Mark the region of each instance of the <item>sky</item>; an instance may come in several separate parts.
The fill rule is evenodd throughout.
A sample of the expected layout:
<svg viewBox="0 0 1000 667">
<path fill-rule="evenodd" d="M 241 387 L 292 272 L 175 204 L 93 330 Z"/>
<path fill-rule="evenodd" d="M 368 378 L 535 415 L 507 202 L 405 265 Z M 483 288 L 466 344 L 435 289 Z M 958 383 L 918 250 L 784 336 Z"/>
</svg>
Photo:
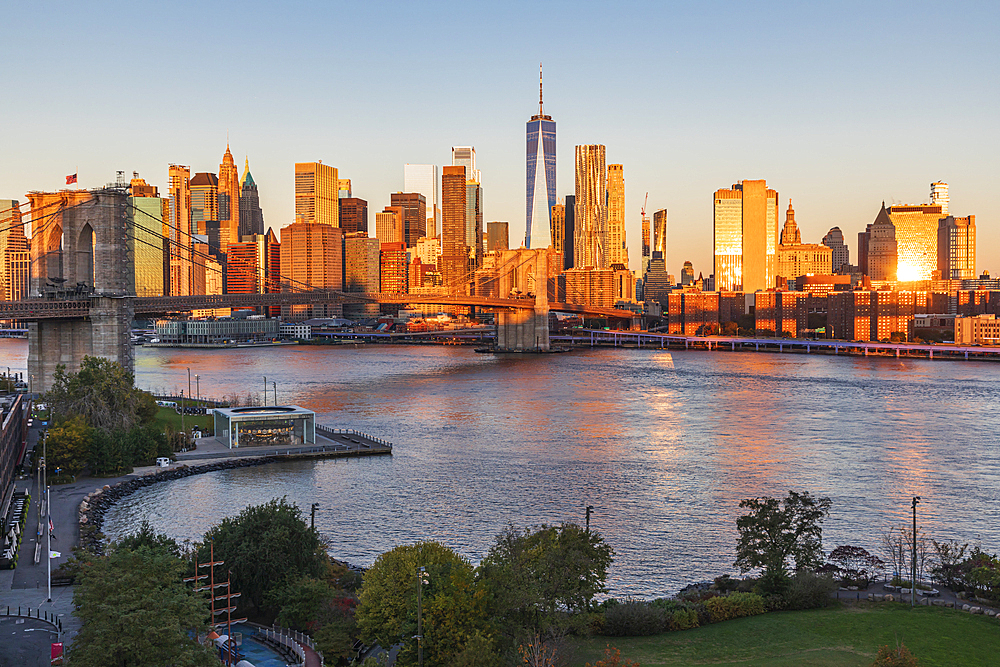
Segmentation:
<svg viewBox="0 0 1000 667">
<path fill-rule="evenodd" d="M 573 146 L 586 143 L 606 144 L 608 162 L 625 165 L 628 248 L 632 269 L 640 262 L 640 211 L 648 191 L 647 212 L 668 209 L 668 270 L 677 276 L 685 259 L 706 276 L 712 272 L 712 193 L 744 179 L 764 179 L 779 192 L 781 219 L 791 197 L 803 241 L 817 243 L 833 225 L 842 228 L 856 264 L 858 232 L 874 219 L 881 203 L 926 203 L 932 180 L 949 182 L 952 215 L 977 215 L 978 269 L 1000 273 L 1000 198 L 995 196 L 1000 165 L 1000 9 L 995 2 L 433 2 L 137 2 L 5 3 L 0 55 L 0 198 L 24 199 L 26 191 L 64 188 L 65 176 L 78 171 L 80 188 L 98 187 L 134 170 L 165 194 L 168 163 L 191 165 L 192 172 L 217 171 L 228 140 L 240 168 L 248 155 L 267 224 L 277 230 L 293 221 L 294 163 L 321 160 L 352 180 L 353 193 L 369 202 L 369 223 L 403 185 L 404 163 L 449 164 L 451 145 L 474 145 L 482 175 L 485 221 L 508 220 L 514 247 L 523 239 L 525 212 L 525 123 L 537 109 L 538 63 L 544 63 L 545 111 L 557 122 L 557 183 L 560 198 L 574 192 Z"/>
</svg>

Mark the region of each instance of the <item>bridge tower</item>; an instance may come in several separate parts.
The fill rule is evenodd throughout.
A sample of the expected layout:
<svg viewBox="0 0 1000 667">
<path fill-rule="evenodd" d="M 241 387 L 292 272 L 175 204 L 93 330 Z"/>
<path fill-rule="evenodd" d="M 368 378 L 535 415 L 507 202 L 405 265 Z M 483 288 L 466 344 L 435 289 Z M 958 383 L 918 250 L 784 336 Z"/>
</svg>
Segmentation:
<svg viewBox="0 0 1000 667">
<path fill-rule="evenodd" d="M 100 356 L 119 362 L 130 372 L 134 371 L 133 351 L 130 341 L 130 330 L 134 312 L 134 263 L 127 246 L 129 195 L 125 188 L 109 187 L 104 189 L 30 193 L 32 234 L 31 241 L 30 290 L 32 298 L 59 299 L 90 299 L 90 311 L 85 319 L 76 318 L 41 320 L 28 323 L 28 374 L 33 377 L 36 391 L 48 391 L 56 365 L 65 364 L 67 371 L 76 372 L 84 356 Z"/>
<path fill-rule="evenodd" d="M 549 263 L 550 259 L 548 249 L 521 249 L 502 251 L 497 270 L 497 296 L 503 297 L 516 293 L 534 295 L 534 307 L 496 312 L 497 327 L 496 346 L 499 351 L 531 351 L 546 352 L 550 350 L 549 329 L 549 304 L 550 298 Z M 554 255 L 561 260 L 562 255 Z"/>
</svg>

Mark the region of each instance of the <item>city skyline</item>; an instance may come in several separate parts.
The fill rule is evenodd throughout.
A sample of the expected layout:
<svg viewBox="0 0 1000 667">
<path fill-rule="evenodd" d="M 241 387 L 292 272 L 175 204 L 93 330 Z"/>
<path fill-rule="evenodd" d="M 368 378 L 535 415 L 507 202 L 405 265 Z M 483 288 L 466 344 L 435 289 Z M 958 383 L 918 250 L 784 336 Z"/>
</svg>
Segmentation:
<svg viewBox="0 0 1000 667">
<path fill-rule="evenodd" d="M 28 190 L 56 190 L 79 167 L 80 187 L 96 187 L 114 179 L 114 170 L 134 171 L 165 193 L 168 163 L 190 164 L 191 173 L 215 171 L 228 133 L 235 161 L 252 157 L 265 220 L 275 230 L 294 222 L 293 163 L 321 159 L 354 181 L 354 193 L 378 212 L 403 185 L 400 167 L 406 163 L 448 165 L 451 145 L 476 145 L 487 192 L 484 220 L 509 220 L 512 245 L 518 245 L 524 231 L 523 121 L 536 109 L 534 71 L 540 59 L 546 64 L 546 111 L 560 120 L 557 197 L 573 193 L 573 146 L 598 142 L 607 146 L 607 162 L 623 164 L 628 176 L 626 229 L 631 268 L 639 269 L 641 235 L 639 213 L 645 192 L 651 193 L 647 210 L 670 209 L 667 269 L 676 274 L 686 259 L 707 276 L 712 262 L 712 208 L 708 195 L 724 183 L 764 178 L 782 194 L 781 208 L 793 197 L 804 242 L 818 243 L 831 227 L 840 227 L 854 252 L 853 238 L 873 220 L 880 204 L 927 204 L 929 182 L 949 182 L 952 216 L 978 215 L 979 269 L 1000 270 L 1000 231 L 994 223 L 1000 210 L 989 194 L 999 159 L 992 150 L 998 131 L 989 120 L 998 93 L 981 82 L 993 79 L 996 47 L 988 42 L 994 21 L 975 5 L 964 5 L 931 20 L 920 8 L 859 7 L 829 15 L 820 9 L 771 6 L 754 13 L 733 5 L 728 12 L 774 34 L 774 45 L 752 44 L 722 23 L 716 35 L 704 28 L 712 10 L 639 5 L 606 23 L 575 17 L 577 27 L 603 27 L 611 37 L 668 16 L 671 28 L 662 40 L 644 39 L 615 53 L 589 54 L 563 37 L 541 41 L 542 28 L 520 25 L 512 10 L 477 10 L 447 26 L 480 25 L 482 42 L 498 49 L 481 64 L 463 63 L 447 76 L 435 69 L 456 47 L 442 43 L 440 52 L 408 56 L 421 76 L 404 86 L 413 103 L 405 108 L 310 91 L 306 101 L 323 105 L 323 115 L 287 106 L 286 90 L 307 75 L 290 69 L 299 47 L 291 42 L 289 22 L 305 10 L 292 8 L 271 34 L 266 21 L 253 19 L 237 42 L 260 45 L 274 60 L 257 68 L 248 82 L 220 84 L 219 94 L 239 109 L 208 120 L 182 97 L 183 86 L 166 77 L 164 53 L 175 45 L 223 62 L 234 62 L 242 50 L 220 51 L 198 33 L 185 37 L 179 20 L 167 17 L 159 40 L 134 44 L 134 66 L 150 72 L 125 106 L 58 74 L 62 62 L 94 67 L 107 57 L 100 36 L 107 30 L 82 8 L 68 9 L 52 19 L 55 33 L 85 28 L 87 35 L 37 55 L 17 32 L 0 49 L 9 67 L 0 78 L 21 95 L 4 103 L 4 120 L 22 130 L 8 137 L 0 167 L 1 197 L 23 199 Z M 375 60 L 356 58 L 376 22 L 371 9 L 349 8 L 337 16 L 359 33 L 330 49 L 355 63 L 351 75 L 379 78 L 414 44 L 409 36 Z M 736 62 L 769 71 L 775 96 L 738 82 L 714 91 L 717 73 Z M 921 105 L 871 104 L 878 97 L 894 98 L 933 79 L 947 84 Z M 54 86 L 85 101 L 72 114 L 41 103 L 40 91 Z M 916 46 L 944 32 L 963 35 L 960 45 L 929 58 Z M 469 94 L 443 101 L 452 76 L 471 83 Z M 30 24 L 39 9 L 12 7 L 12 20 Z M 585 83 L 599 79 L 608 94 L 595 99 Z M 425 25 L 428 17 L 402 5 L 399 11 Z M 168 113 L 159 108 L 163 93 L 178 100 Z M 558 10 L 546 7 L 542 16 L 554 21 Z M 428 14 L 440 18 L 443 8 L 435 5 Z M 141 11 L 125 25 L 148 16 Z"/>
</svg>

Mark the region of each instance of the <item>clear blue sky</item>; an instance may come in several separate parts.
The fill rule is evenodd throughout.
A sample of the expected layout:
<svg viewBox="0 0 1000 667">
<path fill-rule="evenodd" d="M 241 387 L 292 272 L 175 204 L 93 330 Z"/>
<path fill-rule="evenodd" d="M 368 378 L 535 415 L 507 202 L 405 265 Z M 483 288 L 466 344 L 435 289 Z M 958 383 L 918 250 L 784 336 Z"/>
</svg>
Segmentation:
<svg viewBox="0 0 1000 667">
<path fill-rule="evenodd" d="M 371 219 L 401 186 L 404 162 L 448 164 L 452 145 L 474 144 L 483 176 L 485 220 L 509 220 L 513 245 L 524 236 L 525 123 L 537 106 L 537 65 L 545 63 L 546 109 L 558 123 L 558 180 L 560 197 L 573 191 L 573 145 L 603 142 L 609 162 L 625 164 L 629 251 L 634 269 L 639 261 L 639 209 L 648 190 L 650 209 L 669 208 L 668 268 L 674 275 L 688 258 L 707 276 L 712 270 L 712 192 L 742 179 L 763 178 L 780 193 L 782 215 L 791 196 L 804 241 L 816 243 L 833 224 L 843 228 L 856 261 L 856 233 L 873 220 L 881 202 L 925 202 L 934 179 L 949 182 L 954 215 L 977 215 L 979 267 L 1000 273 L 1000 204 L 997 197 L 1000 94 L 1000 8 L 989 2 L 752 3 L 748 2 L 503 2 L 200 3 L 182 2 L 6 3 L 0 51 L 0 198 L 22 198 L 26 191 L 62 188 L 64 176 L 78 169 L 82 188 L 110 182 L 119 168 L 164 187 L 169 163 L 189 164 L 193 171 L 217 171 L 228 133 L 238 163 L 249 154 L 267 224 L 278 229 L 293 219 L 293 162 L 321 159 L 352 179 L 355 194 L 368 200 Z"/>
</svg>

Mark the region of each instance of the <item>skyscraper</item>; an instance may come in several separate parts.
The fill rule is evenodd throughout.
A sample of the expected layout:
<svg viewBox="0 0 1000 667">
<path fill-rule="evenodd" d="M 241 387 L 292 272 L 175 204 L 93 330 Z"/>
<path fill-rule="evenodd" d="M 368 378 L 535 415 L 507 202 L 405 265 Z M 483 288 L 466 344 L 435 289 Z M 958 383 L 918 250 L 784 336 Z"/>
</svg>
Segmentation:
<svg viewBox="0 0 1000 667">
<path fill-rule="evenodd" d="M 938 221 L 945 216 L 942 205 L 892 205 L 886 209 L 888 216 L 895 228 L 895 235 L 898 251 L 897 276 L 900 281 L 931 280 L 938 263 L 937 245 L 938 237 Z"/>
<path fill-rule="evenodd" d="M 398 206 L 386 206 L 382 212 L 376 213 L 376 236 L 382 244 L 389 243 L 404 243 L 405 235 L 404 210 Z"/>
<path fill-rule="evenodd" d="M 898 244 L 895 227 L 883 202 L 881 209 L 872 225 L 868 228 L 867 274 L 872 280 L 885 281 L 893 281 L 897 279 L 898 255 Z"/>
<path fill-rule="evenodd" d="M 652 252 L 661 252 L 661 257 L 666 261 L 667 253 L 667 233 L 668 213 L 667 209 L 661 209 L 654 212 L 653 219 L 653 245 Z"/>
<path fill-rule="evenodd" d="M 425 236 L 427 216 L 426 200 L 425 196 L 418 192 L 397 192 L 391 194 L 391 205 L 402 209 L 403 214 L 404 232 L 402 240 L 408 248 L 415 247 L 417 240 Z"/>
<path fill-rule="evenodd" d="M 311 288 L 337 290 L 342 289 L 343 273 L 343 253 L 342 230 L 329 224 L 294 223 L 281 229 L 280 236 L 280 266 L 282 278 L 288 281 L 283 287 L 283 291 L 299 291 Z M 342 314 L 341 306 L 334 304 L 321 304 L 309 306 L 282 306 L 282 318 L 293 320 L 302 320 L 314 317 L 334 317 Z"/>
<path fill-rule="evenodd" d="M 482 233 L 483 227 L 483 211 L 482 198 L 483 194 L 481 184 L 478 180 L 466 180 L 466 244 L 469 248 L 470 270 L 474 270 L 481 266 L 483 251 Z"/>
<path fill-rule="evenodd" d="M 652 247 L 651 246 L 651 222 L 644 209 L 641 216 L 641 261 L 640 276 L 645 275 L 651 256 Z"/>
<path fill-rule="evenodd" d="M 425 197 L 426 212 L 427 220 L 425 227 L 425 236 L 437 236 L 439 232 L 440 214 L 439 178 L 437 165 L 421 164 L 412 164 L 406 163 L 404 167 L 404 191 L 420 193 Z"/>
<path fill-rule="evenodd" d="M 625 224 L 626 217 L 625 204 L 625 181 L 623 173 L 623 165 L 617 164 L 608 165 L 608 197 L 608 265 L 621 265 L 627 268 L 628 264 Z"/>
<path fill-rule="evenodd" d="M 368 214 L 367 201 L 363 199 L 354 197 L 346 197 L 339 200 L 339 226 L 343 229 L 345 234 L 350 234 L 358 232 L 368 233 Z"/>
<path fill-rule="evenodd" d="M 937 249 L 938 253 L 938 268 L 942 279 L 948 280 L 971 279 L 976 278 L 975 266 L 976 258 L 976 228 L 974 215 L 957 218 L 949 215 L 939 220 Z"/>
<path fill-rule="evenodd" d="M 576 199 L 575 195 L 566 195 L 565 200 L 564 243 L 563 254 L 563 266 L 564 270 L 574 267 L 575 255 L 575 203 Z"/>
<path fill-rule="evenodd" d="M 127 239 L 127 247 L 134 260 L 133 293 L 139 297 L 165 296 L 164 278 L 170 274 L 165 271 L 165 252 L 168 241 L 162 237 L 164 202 L 158 196 L 157 187 L 146 184 L 145 180 L 137 176 L 131 180 L 128 216 L 128 227 L 132 232 Z"/>
<path fill-rule="evenodd" d="M 579 269 L 588 268 L 609 268 L 607 221 L 607 172 L 605 160 L 605 145 L 578 145 L 575 149 L 575 198 L 574 267 Z"/>
<path fill-rule="evenodd" d="M 219 208 L 218 219 L 220 223 L 220 252 L 225 253 L 229 243 L 240 241 L 239 232 L 239 211 L 240 182 L 239 173 L 227 142 L 227 147 L 222 162 L 219 167 L 218 186 L 218 204 Z"/>
<path fill-rule="evenodd" d="M 0 200 L 0 271 L 2 275 L 0 279 L 0 299 L 10 301 L 28 298 L 27 267 L 25 261 L 29 252 L 29 242 L 25 234 L 18 200 Z"/>
<path fill-rule="evenodd" d="M 457 289 L 459 283 L 468 271 L 469 248 L 466 242 L 466 170 L 464 166 L 447 166 L 443 168 L 442 183 L 442 220 L 440 269 L 446 289 L 451 290 Z"/>
<path fill-rule="evenodd" d="M 171 296 L 187 296 L 191 294 L 192 282 L 191 248 L 192 244 L 190 215 L 191 203 L 190 180 L 190 169 L 186 166 L 171 164 L 168 171 L 169 183 L 167 235 L 169 237 L 170 269 L 169 287 Z"/>
<path fill-rule="evenodd" d="M 335 227 L 339 226 L 339 213 L 338 209 L 339 189 L 338 170 L 334 167 L 317 162 L 295 163 L 295 222 L 323 224 Z"/>
<path fill-rule="evenodd" d="M 844 265 L 850 263 L 849 254 L 849 247 L 846 245 L 843 234 L 839 227 L 832 227 L 824 237 L 822 243 L 832 249 L 832 264 L 831 269 L 832 273 L 838 273 Z"/>
<path fill-rule="evenodd" d="M 238 241 L 244 236 L 264 233 L 264 220 L 259 204 L 258 188 L 249 170 L 248 159 L 246 159 L 244 171 L 240 181 L 239 216 Z"/>
<path fill-rule="evenodd" d="M 509 227 L 508 222 L 496 221 L 487 223 L 487 251 L 505 250 L 509 249 Z"/>
<path fill-rule="evenodd" d="M 565 253 L 565 242 L 566 236 L 565 231 L 566 206 L 563 204 L 557 204 L 552 207 L 550 215 L 551 223 L 551 235 L 552 249 L 556 252 L 561 253 Z"/>
<path fill-rule="evenodd" d="M 931 184 L 931 204 L 941 206 L 941 212 L 943 216 L 949 215 L 949 210 L 950 200 L 948 187 L 947 183 L 938 181 Z"/>
<path fill-rule="evenodd" d="M 344 292 L 376 293 L 380 292 L 380 241 L 376 238 L 369 238 L 363 233 L 346 234 L 344 245 Z M 356 317 L 378 315 L 378 304 L 344 304 L 345 316 Z"/>
<path fill-rule="evenodd" d="M 191 204 L 191 233 L 204 235 L 208 233 L 208 221 L 218 222 L 219 218 L 218 189 L 219 181 L 215 173 L 203 172 L 195 175 L 190 182 Z"/>
<path fill-rule="evenodd" d="M 549 115 L 543 114 L 542 77 L 540 64 L 539 89 L 539 110 L 526 124 L 526 221 L 525 248 L 545 248 L 552 244 L 552 222 L 551 215 L 552 207 L 556 205 L 556 124 Z"/>
<path fill-rule="evenodd" d="M 774 288 L 775 256 L 778 237 L 778 192 L 768 188 L 765 180 L 745 180 L 736 184 L 730 189 L 717 190 L 714 197 L 714 265 L 715 289 L 719 291 L 739 291 L 747 293 Z"/>
<path fill-rule="evenodd" d="M 465 179 L 480 182 L 480 174 L 476 167 L 476 152 L 474 146 L 456 146 L 452 148 L 452 166 L 461 166 L 465 168 Z"/>
<path fill-rule="evenodd" d="M 781 233 L 780 242 L 781 245 L 801 245 L 801 235 L 794 218 L 794 210 L 790 199 L 786 214 L 786 220 Z"/>
</svg>

